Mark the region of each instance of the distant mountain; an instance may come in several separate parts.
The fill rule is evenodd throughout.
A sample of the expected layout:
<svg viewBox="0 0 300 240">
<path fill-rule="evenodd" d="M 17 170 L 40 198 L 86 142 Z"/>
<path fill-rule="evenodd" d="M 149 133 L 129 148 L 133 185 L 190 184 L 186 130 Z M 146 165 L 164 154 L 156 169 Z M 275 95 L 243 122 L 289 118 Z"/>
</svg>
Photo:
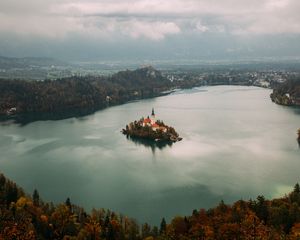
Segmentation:
<svg viewBox="0 0 300 240">
<path fill-rule="evenodd" d="M 43 67 L 60 66 L 64 66 L 69 65 L 69 64 L 60 60 L 55 59 L 51 58 L 33 57 L 16 58 L 0 56 L 0 69 L 22 68 L 35 67 Z"/>
</svg>

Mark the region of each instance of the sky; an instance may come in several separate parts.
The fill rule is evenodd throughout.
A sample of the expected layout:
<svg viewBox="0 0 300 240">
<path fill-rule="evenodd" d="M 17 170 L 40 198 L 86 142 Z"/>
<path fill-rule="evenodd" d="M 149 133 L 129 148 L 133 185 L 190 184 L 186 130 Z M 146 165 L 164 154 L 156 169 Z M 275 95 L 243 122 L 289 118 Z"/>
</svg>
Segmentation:
<svg viewBox="0 0 300 240">
<path fill-rule="evenodd" d="M 0 55 L 21 57 L 31 56 L 55 57 L 67 60 L 115 60 L 138 59 L 206 59 L 210 60 L 270 57 L 279 58 L 300 56 L 300 0 L 126 0 L 0 0 Z"/>
</svg>

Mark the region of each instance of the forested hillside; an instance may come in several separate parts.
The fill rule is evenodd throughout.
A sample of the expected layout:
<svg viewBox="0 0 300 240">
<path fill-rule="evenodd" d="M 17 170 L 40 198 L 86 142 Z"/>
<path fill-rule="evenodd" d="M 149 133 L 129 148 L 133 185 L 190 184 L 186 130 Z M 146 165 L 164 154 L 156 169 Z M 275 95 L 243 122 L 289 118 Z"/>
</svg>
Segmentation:
<svg viewBox="0 0 300 240">
<path fill-rule="evenodd" d="M 164 240 L 215 239 L 225 240 L 242 239 L 288 239 L 295 240 L 300 238 L 300 186 L 296 184 L 293 191 L 281 199 L 266 200 L 262 195 L 253 201 L 240 200 L 228 206 L 222 201 L 214 208 L 207 210 L 200 208 L 192 211 L 192 215 L 174 217 L 168 224 L 163 217 L 158 227 L 145 223 L 141 225 L 134 220 L 109 210 L 92 210 L 89 214 L 81 207 L 75 205 L 69 198 L 63 203 L 56 205 L 42 201 L 37 190 L 33 192 L 32 197 L 28 195 L 14 183 L 0 174 L 0 239 L 11 240 L 59 239 L 100 240 Z"/>
<path fill-rule="evenodd" d="M 271 95 L 271 100 L 278 104 L 292 106 L 300 106 L 300 78 L 295 78 L 289 80 L 282 84 L 276 87 Z"/>
<path fill-rule="evenodd" d="M 130 100 L 147 98 L 161 95 L 162 92 L 169 89 L 171 85 L 170 81 L 165 78 L 157 71 L 151 67 L 147 67 L 132 71 L 123 71 L 109 77 L 86 76 L 82 77 L 75 76 L 54 81 L 32 81 L 10 80 L 0 80 L 0 115 L 6 116 L 6 115 L 30 113 L 49 113 L 58 114 L 72 112 L 89 112 L 106 107 L 106 106 L 124 103 Z"/>
</svg>

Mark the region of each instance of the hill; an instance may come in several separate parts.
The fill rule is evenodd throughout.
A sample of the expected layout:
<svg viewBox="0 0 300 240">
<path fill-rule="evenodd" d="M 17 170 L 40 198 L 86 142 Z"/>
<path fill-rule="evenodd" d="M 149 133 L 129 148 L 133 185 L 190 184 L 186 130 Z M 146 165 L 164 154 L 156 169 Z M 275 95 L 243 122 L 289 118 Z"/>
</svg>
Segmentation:
<svg viewBox="0 0 300 240">
<path fill-rule="evenodd" d="M 42 81 L 0 80 L 0 114 L 3 118 L 10 117 L 13 115 L 18 116 L 31 113 L 38 114 L 37 117 L 41 118 L 44 114 L 46 119 L 51 118 L 57 119 L 89 113 L 108 106 L 124 103 L 131 100 L 153 97 L 162 95 L 164 91 L 170 89 L 171 83 L 169 80 L 162 76 L 160 72 L 150 67 L 146 67 L 132 71 L 123 71 L 113 75 L 105 77 L 99 76 L 88 76 L 82 77 L 76 76 L 60 79 L 53 81 L 48 80 Z"/>
</svg>

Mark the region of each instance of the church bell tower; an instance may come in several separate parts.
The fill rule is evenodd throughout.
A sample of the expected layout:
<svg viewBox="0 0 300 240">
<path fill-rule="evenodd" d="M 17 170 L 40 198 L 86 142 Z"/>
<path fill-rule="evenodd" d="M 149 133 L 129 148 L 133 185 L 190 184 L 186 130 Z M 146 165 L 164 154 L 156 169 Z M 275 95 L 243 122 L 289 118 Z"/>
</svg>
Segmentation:
<svg viewBox="0 0 300 240">
<path fill-rule="evenodd" d="M 151 124 L 154 124 L 156 122 L 155 117 L 154 108 L 152 108 L 151 120 Z"/>
</svg>

